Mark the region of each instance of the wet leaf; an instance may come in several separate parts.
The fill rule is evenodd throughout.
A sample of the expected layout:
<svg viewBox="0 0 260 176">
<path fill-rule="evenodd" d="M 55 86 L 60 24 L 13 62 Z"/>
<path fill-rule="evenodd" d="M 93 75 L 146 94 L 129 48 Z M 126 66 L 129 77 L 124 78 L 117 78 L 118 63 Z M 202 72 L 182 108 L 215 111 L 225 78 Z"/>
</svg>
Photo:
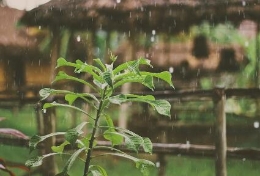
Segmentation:
<svg viewBox="0 0 260 176">
<path fill-rule="evenodd" d="M 78 82 L 88 86 L 94 90 L 96 90 L 96 88 L 91 85 L 91 84 L 87 82 L 82 79 L 77 78 L 69 75 L 62 71 L 60 71 L 56 76 L 53 82 L 59 81 L 62 80 L 70 80 Z"/>
<path fill-rule="evenodd" d="M 107 71 L 103 73 L 103 78 L 106 83 L 112 88 L 113 88 L 112 74 L 112 72 L 111 71 Z"/>
<path fill-rule="evenodd" d="M 119 95 L 113 96 L 109 98 L 109 101 L 112 103 L 121 105 L 119 104 L 130 101 L 133 102 L 142 102 L 150 104 L 158 113 L 162 115 L 169 116 L 170 118 L 171 114 L 170 113 L 171 105 L 168 101 L 164 100 L 155 100 L 155 98 L 151 95 L 142 96 L 138 95 L 130 94 L 121 94 Z"/>
<path fill-rule="evenodd" d="M 117 79 L 117 81 L 114 85 L 114 89 L 115 88 L 119 87 L 126 83 L 132 83 L 137 82 L 135 83 L 140 83 L 148 88 L 152 90 L 154 90 L 154 88 L 153 77 L 149 75 L 141 75 L 130 73 L 128 74 L 123 74 L 119 75 L 114 79 Z"/>
<path fill-rule="evenodd" d="M 153 166 L 152 167 L 156 166 L 154 164 L 154 163 L 151 162 L 151 161 L 143 159 L 139 159 L 135 162 L 136 164 L 136 166 L 141 172 L 144 176 L 149 176 L 149 167 Z"/>
<path fill-rule="evenodd" d="M 75 145 L 76 142 L 78 138 L 78 136 L 81 134 L 77 132 L 76 129 L 71 129 L 67 131 L 65 135 L 65 139 L 72 145 Z"/>
<path fill-rule="evenodd" d="M 147 103 L 148 103 L 155 108 L 155 109 L 159 114 L 164 115 L 170 117 L 171 117 L 170 108 L 171 110 L 171 105 L 168 101 L 164 100 L 155 100 L 153 101 L 147 101 Z"/>
<path fill-rule="evenodd" d="M 25 165 L 28 167 L 36 167 L 41 165 L 42 163 L 43 158 L 44 160 L 44 156 L 38 156 L 33 158 L 32 158 L 26 161 Z"/>
<path fill-rule="evenodd" d="M 90 173 L 94 176 L 108 176 L 105 170 L 105 169 L 100 166 L 96 165 L 92 165 L 88 168 L 90 169 Z"/>
<path fill-rule="evenodd" d="M 106 120 L 107 124 L 109 127 L 110 128 L 103 133 L 104 138 L 110 141 L 111 141 L 113 146 L 116 145 L 122 144 L 123 143 L 123 139 L 124 139 L 122 135 L 121 135 L 117 132 L 116 132 L 112 119 L 108 116 L 106 116 Z"/>
<path fill-rule="evenodd" d="M 50 103 L 46 103 L 43 105 L 43 109 L 45 109 L 53 107 L 62 107 L 74 109 L 92 118 L 88 113 L 80 108 L 76 107 L 77 106 L 70 105 L 59 103 L 58 103 L 54 101 L 55 102 Z"/>
<path fill-rule="evenodd" d="M 172 76 L 170 72 L 168 71 L 163 71 L 165 72 L 155 73 L 143 72 L 151 76 L 156 77 L 163 80 L 168 83 L 171 87 L 174 87 L 172 81 Z"/>
<path fill-rule="evenodd" d="M 99 59 L 94 59 L 94 61 L 103 69 L 101 70 L 106 70 L 105 66 L 101 60 Z"/>
<path fill-rule="evenodd" d="M 44 136 L 35 135 L 31 137 L 31 138 L 29 142 L 29 146 L 30 152 L 35 149 L 38 144 L 39 143 L 50 137 L 52 137 L 58 135 L 63 135 L 66 133 L 64 132 L 54 132 L 56 133 L 51 133 Z"/>
<path fill-rule="evenodd" d="M 139 68 L 139 66 L 140 60 L 135 60 L 131 62 L 128 62 L 127 65 L 127 69 L 131 72 L 136 73 L 134 74 L 140 75 Z"/>
<path fill-rule="evenodd" d="M 138 61 L 129 61 L 122 64 L 121 64 L 114 69 L 113 72 L 114 75 L 118 74 L 118 73 L 127 69 L 128 69 L 128 66 L 133 64 L 134 62 L 138 62 L 139 65 L 147 65 L 151 67 L 153 66 L 150 64 L 150 60 L 142 58 L 139 58 Z"/>
<path fill-rule="evenodd" d="M 51 156 L 58 154 L 56 153 L 50 153 L 45 155 L 39 156 L 37 156 L 30 159 L 26 161 L 25 165 L 28 167 L 36 167 L 41 165 L 43 161 L 43 159 L 44 159 Z"/>
<path fill-rule="evenodd" d="M 42 100 L 45 99 L 51 95 L 51 94 L 54 90 L 50 88 L 44 88 L 40 90 L 39 93 L 39 94 L 42 98 Z"/>
<path fill-rule="evenodd" d="M 153 146 L 151 140 L 148 138 L 143 138 L 143 145 L 142 145 L 145 152 L 152 154 L 152 150 Z"/>
<path fill-rule="evenodd" d="M 111 142 L 113 146 L 122 144 L 123 143 L 123 139 L 124 139 L 121 134 L 112 129 L 110 129 L 106 130 L 103 134 L 104 138 L 110 141 L 111 141 Z"/>
<path fill-rule="evenodd" d="M 65 146 L 69 144 L 69 142 L 68 141 L 64 141 L 61 145 L 57 146 L 52 146 L 51 148 L 53 152 L 59 153 L 63 153 L 64 149 Z"/>
<path fill-rule="evenodd" d="M 144 103 L 144 100 L 148 101 L 155 100 L 155 98 L 151 95 L 145 95 L 145 96 L 130 94 L 118 94 L 120 95 L 113 96 L 109 98 L 109 100 L 111 103 L 120 105 L 122 103 L 130 101 L 143 101 Z"/>
<path fill-rule="evenodd" d="M 79 136 L 83 133 L 82 128 L 89 122 L 83 122 L 76 127 L 67 131 L 65 135 L 65 138 L 70 144 L 75 145 L 76 142 Z"/>
<path fill-rule="evenodd" d="M 60 173 L 57 175 L 64 176 L 68 176 L 68 171 L 69 171 L 71 167 L 74 163 L 76 159 L 79 155 L 79 154 L 85 150 L 87 148 L 82 148 L 77 150 L 76 150 L 67 161 L 61 173 Z"/>
</svg>

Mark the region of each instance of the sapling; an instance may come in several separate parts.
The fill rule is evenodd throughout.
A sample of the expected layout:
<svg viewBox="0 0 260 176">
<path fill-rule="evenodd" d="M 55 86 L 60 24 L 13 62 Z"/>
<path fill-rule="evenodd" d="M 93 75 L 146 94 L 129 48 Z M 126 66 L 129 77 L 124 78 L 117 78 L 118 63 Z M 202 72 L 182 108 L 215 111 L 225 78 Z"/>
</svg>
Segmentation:
<svg viewBox="0 0 260 176">
<path fill-rule="evenodd" d="M 152 67 L 149 60 L 142 58 L 135 60 L 126 62 L 114 67 L 114 64 L 117 58 L 111 54 L 111 64 L 103 64 L 100 59 L 95 59 L 95 65 L 90 65 L 79 60 L 74 63 L 67 61 L 63 58 L 57 59 L 57 68 L 62 67 L 73 67 L 75 74 L 83 73 L 88 74 L 91 79 L 85 80 L 69 75 L 63 71 L 60 71 L 55 78 L 54 82 L 62 80 L 70 80 L 75 81 L 90 87 L 93 93 L 85 92 L 81 93 L 65 90 L 59 90 L 48 88 L 41 89 L 39 93 L 43 100 L 51 96 L 63 95 L 66 103 L 51 102 L 43 104 L 43 110 L 46 110 L 47 108 L 60 107 L 72 108 L 88 116 L 90 120 L 87 122 L 83 122 L 76 127 L 65 132 L 59 132 L 48 134 L 44 136 L 40 136 L 36 135 L 31 138 L 29 145 L 30 149 L 35 149 L 38 143 L 49 137 L 60 135 L 65 135 L 65 140 L 61 145 L 52 147 L 53 152 L 42 156 L 35 157 L 27 161 L 25 165 L 32 167 L 41 165 L 43 159 L 49 156 L 65 154 L 70 156 L 63 169 L 57 176 L 68 176 L 70 169 L 76 158 L 79 158 L 85 162 L 85 166 L 82 172 L 83 176 L 91 175 L 96 176 L 108 176 L 106 171 L 101 165 L 92 165 L 92 160 L 98 156 L 105 156 L 109 155 L 126 158 L 134 162 L 143 175 L 148 175 L 148 167 L 154 166 L 154 163 L 145 159 L 140 159 L 130 155 L 116 148 L 116 146 L 123 145 L 127 148 L 137 152 L 140 148 L 147 153 L 152 153 L 152 141 L 148 138 L 142 137 L 129 130 L 114 126 L 112 118 L 108 114 L 110 105 L 115 104 L 120 105 L 126 102 L 138 102 L 150 104 L 160 115 L 170 116 L 170 110 L 171 106 L 169 102 L 165 100 L 157 100 L 151 95 L 123 94 L 117 94 L 116 90 L 126 83 L 139 83 L 154 91 L 154 84 L 153 79 L 157 78 L 167 83 L 173 87 L 171 78 L 171 74 L 167 71 L 156 73 L 145 71 L 141 71 L 141 66 L 147 66 Z M 75 105 L 77 100 L 86 103 L 95 111 L 94 115 Z M 97 144 L 100 139 L 106 140 L 110 142 L 112 146 L 104 146 Z M 70 144 L 75 149 L 73 153 L 68 153 L 64 148 Z M 92 132 L 88 134 L 83 133 L 83 128 L 87 125 L 91 127 Z M 93 151 L 97 149 L 107 149 L 101 154 L 94 155 Z M 100 119 L 103 119 L 107 125 L 99 125 Z M 84 152 L 84 158 L 81 157 Z"/>
</svg>

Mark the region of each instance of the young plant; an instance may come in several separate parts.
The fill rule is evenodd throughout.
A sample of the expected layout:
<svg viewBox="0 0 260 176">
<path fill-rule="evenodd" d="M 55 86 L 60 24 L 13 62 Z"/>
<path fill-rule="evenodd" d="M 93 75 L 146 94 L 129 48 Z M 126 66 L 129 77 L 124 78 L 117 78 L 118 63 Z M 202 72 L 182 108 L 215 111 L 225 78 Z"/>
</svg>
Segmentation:
<svg viewBox="0 0 260 176">
<path fill-rule="evenodd" d="M 127 102 L 138 102 L 147 103 L 153 107 L 158 113 L 166 116 L 170 116 L 170 103 L 165 100 L 157 100 L 151 95 L 121 94 L 116 94 L 115 90 L 124 84 L 133 82 L 142 84 L 152 90 L 154 90 L 153 78 L 161 79 L 173 87 L 170 73 L 166 71 L 159 73 L 154 73 L 140 70 L 140 66 L 145 65 L 152 67 L 149 60 L 141 58 L 137 60 L 127 62 L 115 67 L 116 56 L 111 55 L 111 64 L 103 64 L 100 59 L 94 59 L 96 66 L 88 64 L 78 60 L 75 63 L 69 62 L 60 57 L 57 62 L 57 68 L 62 67 L 72 67 L 77 74 L 82 73 L 87 73 L 91 78 L 91 82 L 69 75 L 62 71 L 58 73 L 54 81 L 67 80 L 72 80 L 83 84 L 90 87 L 95 93 L 86 93 L 88 92 L 79 93 L 66 90 L 58 90 L 47 88 L 40 90 L 40 94 L 43 100 L 50 96 L 54 96 L 60 94 L 64 95 L 66 104 L 56 102 L 46 103 L 43 106 L 43 110 L 53 107 L 65 107 L 74 109 L 88 116 L 91 120 L 88 122 L 83 122 L 76 127 L 65 132 L 58 132 L 42 136 L 35 135 L 31 139 L 29 144 L 31 149 L 35 149 L 38 143 L 49 137 L 57 135 L 65 135 L 65 141 L 61 145 L 52 147 L 53 153 L 48 154 L 31 159 L 26 162 L 26 165 L 31 167 L 40 165 L 43 159 L 49 156 L 60 154 L 69 154 L 64 149 L 65 146 L 70 145 L 76 148 L 75 152 L 68 155 L 71 155 L 59 176 L 69 176 L 68 172 L 76 158 L 82 153 L 86 153 L 85 162 L 85 167 L 83 172 L 83 176 L 89 175 L 98 176 L 107 176 L 105 169 L 98 165 L 92 165 L 91 162 L 96 156 L 92 154 L 95 149 L 105 149 L 109 151 L 97 156 L 104 156 L 109 155 L 121 157 L 128 159 L 134 162 L 136 166 L 144 175 L 148 175 L 148 167 L 155 165 L 152 162 L 144 159 L 139 159 L 128 154 L 114 147 L 122 145 L 137 152 L 141 148 L 148 153 L 152 154 L 152 144 L 149 138 L 144 138 L 129 130 L 114 126 L 113 122 L 107 113 L 109 110 L 109 104 L 121 104 Z M 93 115 L 74 105 L 76 101 L 82 101 L 88 104 L 95 110 L 95 114 Z M 84 134 L 82 130 L 87 124 L 92 126 L 92 133 L 88 134 Z M 98 139 L 109 140 L 112 146 L 98 145 Z M 106 125 L 104 126 L 98 125 L 101 118 L 105 119 Z"/>
</svg>

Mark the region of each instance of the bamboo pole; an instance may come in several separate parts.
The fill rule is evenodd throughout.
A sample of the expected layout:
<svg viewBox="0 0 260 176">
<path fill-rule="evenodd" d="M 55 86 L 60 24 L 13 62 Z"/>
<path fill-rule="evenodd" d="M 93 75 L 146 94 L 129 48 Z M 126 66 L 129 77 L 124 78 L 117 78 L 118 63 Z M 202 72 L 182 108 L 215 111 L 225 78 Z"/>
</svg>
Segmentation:
<svg viewBox="0 0 260 176">
<path fill-rule="evenodd" d="M 118 126 L 125 129 L 127 128 L 127 122 L 129 110 L 129 105 L 128 103 L 124 103 L 120 106 L 119 113 Z M 126 62 L 134 59 L 135 55 L 135 49 L 134 45 L 135 45 L 134 41 L 134 37 L 132 33 L 129 37 L 129 48 L 126 52 L 125 59 L 124 57 L 124 62 Z M 125 94 L 129 93 L 131 90 L 131 85 L 130 83 L 126 83 L 122 85 L 121 90 L 122 93 Z"/>
<path fill-rule="evenodd" d="M 54 80 L 56 73 L 55 66 L 56 68 L 56 62 L 58 57 L 59 49 L 60 34 L 58 29 L 53 29 L 53 37 L 51 53 L 50 64 L 50 83 Z M 56 130 L 56 113 L 54 108 L 49 108 L 42 114 L 43 120 L 43 132 L 46 136 L 46 134 L 54 133 Z M 57 168 L 57 167 L 54 156 L 49 156 L 51 157 L 47 157 L 42 166 L 43 172 L 42 174 L 45 176 L 46 175 L 55 175 Z M 52 152 L 51 147 L 55 145 L 55 137 L 51 137 L 46 140 L 44 144 L 44 149 L 42 152 L 45 154 L 50 153 Z M 51 102 L 53 97 L 49 97 L 47 101 L 47 102 Z"/>
<path fill-rule="evenodd" d="M 43 114 L 44 130 L 44 134 L 48 134 L 52 133 L 56 131 L 56 115 L 55 108 L 48 108 Z M 46 158 L 42 166 L 44 176 L 49 175 L 55 175 L 57 170 L 57 167 L 54 156 L 52 156 Z M 44 148 L 43 150 L 44 154 L 52 153 L 51 147 L 55 145 L 56 143 L 55 137 L 50 137 L 44 141 Z"/>
<path fill-rule="evenodd" d="M 227 175 L 226 166 L 227 143 L 226 134 L 226 122 L 225 107 L 225 103 L 226 99 L 225 90 L 222 88 L 216 88 L 215 91 L 214 101 L 215 105 L 216 122 L 215 133 L 216 137 L 215 146 L 216 147 L 215 152 L 215 170 L 216 176 L 225 176 Z"/>
</svg>

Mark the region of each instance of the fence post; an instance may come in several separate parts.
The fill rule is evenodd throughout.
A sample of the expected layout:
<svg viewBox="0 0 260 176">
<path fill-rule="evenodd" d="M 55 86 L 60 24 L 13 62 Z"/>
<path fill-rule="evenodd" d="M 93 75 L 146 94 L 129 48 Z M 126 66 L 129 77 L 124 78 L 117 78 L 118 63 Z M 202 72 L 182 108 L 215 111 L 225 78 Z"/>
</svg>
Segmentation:
<svg viewBox="0 0 260 176">
<path fill-rule="evenodd" d="M 56 119 L 55 121 L 56 116 L 55 109 L 53 108 L 49 108 L 44 112 L 42 112 L 42 103 L 38 103 L 36 111 L 37 115 L 37 126 L 40 127 L 39 131 L 37 132 L 41 135 L 44 135 L 52 133 L 56 131 Z M 51 176 L 56 174 L 57 167 L 56 164 L 54 156 L 50 156 L 45 159 L 41 167 L 40 172 L 42 175 L 47 176 Z M 42 155 L 52 152 L 51 147 L 55 145 L 55 137 L 50 137 L 44 141 L 44 148 L 40 149 L 39 153 Z"/>
<path fill-rule="evenodd" d="M 215 107 L 216 122 L 215 127 L 215 133 L 216 137 L 215 144 L 215 155 L 216 153 L 215 160 L 215 170 L 216 176 L 225 176 L 227 175 L 226 166 L 226 153 L 227 149 L 226 130 L 226 124 L 225 105 L 226 97 L 224 88 L 215 88 L 214 91 L 214 95 L 213 99 Z"/>
</svg>

